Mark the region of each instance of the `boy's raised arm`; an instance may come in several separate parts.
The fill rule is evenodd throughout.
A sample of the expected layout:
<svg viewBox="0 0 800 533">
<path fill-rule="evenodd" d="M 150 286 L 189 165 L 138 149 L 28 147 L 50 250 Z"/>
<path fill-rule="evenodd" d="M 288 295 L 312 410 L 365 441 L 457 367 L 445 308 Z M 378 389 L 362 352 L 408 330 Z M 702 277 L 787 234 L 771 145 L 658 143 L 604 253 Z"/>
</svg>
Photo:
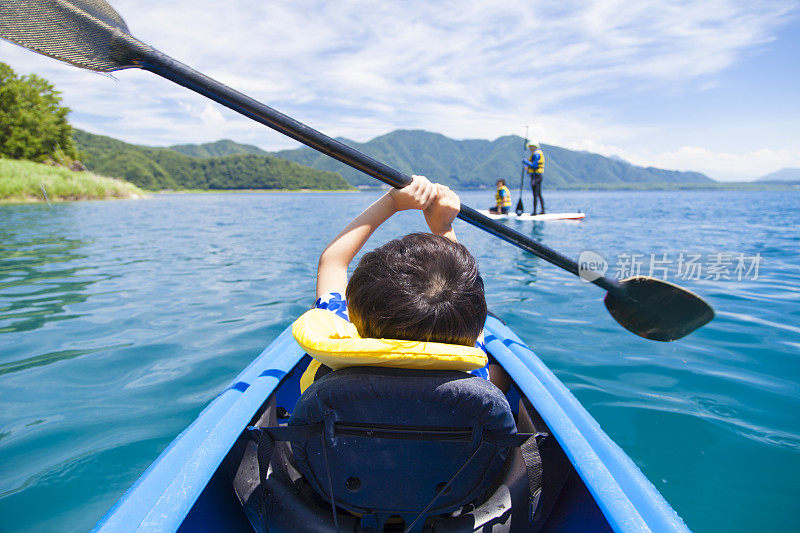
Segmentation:
<svg viewBox="0 0 800 533">
<path fill-rule="evenodd" d="M 458 195 L 448 187 L 440 184 L 436 184 L 437 194 L 435 199 L 428 208 L 424 209 L 424 215 L 427 223 L 432 233 L 443 236 L 454 242 L 458 242 L 456 236 L 452 227 L 452 223 L 459 213 L 461 204 Z"/>
<path fill-rule="evenodd" d="M 412 183 L 402 189 L 392 189 L 355 218 L 323 251 L 319 259 L 316 290 L 317 298 L 332 291 L 344 294 L 347 283 L 347 270 L 351 261 L 376 229 L 396 212 L 409 209 L 426 209 L 433 203 L 439 193 L 438 187 L 422 176 L 413 176 Z"/>
</svg>

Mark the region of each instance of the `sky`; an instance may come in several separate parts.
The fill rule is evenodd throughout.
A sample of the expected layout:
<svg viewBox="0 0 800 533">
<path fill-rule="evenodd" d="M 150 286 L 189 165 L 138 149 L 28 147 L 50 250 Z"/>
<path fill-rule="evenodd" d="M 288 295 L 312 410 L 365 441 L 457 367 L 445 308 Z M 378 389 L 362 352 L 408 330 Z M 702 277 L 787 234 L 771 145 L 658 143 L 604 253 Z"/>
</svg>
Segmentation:
<svg viewBox="0 0 800 533">
<path fill-rule="evenodd" d="M 750 180 L 785 167 L 800 166 L 800 1 L 778 0 L 635 0 L 538 1 L 484 0 L 479 2 L 339 0 L 335 2 L 305 1 L 111 0 L 135 37 L 204 73 L 331 136 L 363 142 L 396 129 L 424 129 L 458 139 L 493 139 L 508 134 L 524 135 L 527 126 L 533 138 L 543 143 L 619 157 L 638 165 L 698 171 L 722 181 Z M 227 138 L 271 151 L 296 147 L 297 143 L 155 75 L 134 69 L 107 75 L 84 71 L 0 41 L 0 59 L 21 74 L 35 73 L 48 79 L 60 90 L 74 126 L 134 143 L 155 146 L 209 142 Z"/>
</svg>

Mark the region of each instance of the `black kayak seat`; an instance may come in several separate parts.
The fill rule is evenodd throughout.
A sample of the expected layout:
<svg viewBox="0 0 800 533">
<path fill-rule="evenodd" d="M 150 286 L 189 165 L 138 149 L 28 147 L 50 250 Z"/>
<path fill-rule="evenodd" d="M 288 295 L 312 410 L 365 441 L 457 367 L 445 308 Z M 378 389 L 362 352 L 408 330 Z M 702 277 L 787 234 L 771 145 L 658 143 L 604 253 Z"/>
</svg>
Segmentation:
<svg viewBox="0 0 800 533">
<path fill-rule="evenodd" d="M 286 427 L 254 429 L 254 439 L 261 439 L 266 432 L 272 440 L 290 440 L 295 465 L 312 488 L 332 507 L 334 516 L 343 509 L 359 516 L 362 530 L 382 531 L 389 517 L 400 516 L 409 531 L 422 531 L 426 517 L 454 512 L 471 503 L 480 503 L 495 487 L 504 469 L 509 448 L 536 441 L 527 434 L 518 434 L 512 411 L 504 394 L 488 381 L 464 372 L 357 367 L 351 367 L 326 374 L 313 383 L 299 399 Z"/>
</svg>

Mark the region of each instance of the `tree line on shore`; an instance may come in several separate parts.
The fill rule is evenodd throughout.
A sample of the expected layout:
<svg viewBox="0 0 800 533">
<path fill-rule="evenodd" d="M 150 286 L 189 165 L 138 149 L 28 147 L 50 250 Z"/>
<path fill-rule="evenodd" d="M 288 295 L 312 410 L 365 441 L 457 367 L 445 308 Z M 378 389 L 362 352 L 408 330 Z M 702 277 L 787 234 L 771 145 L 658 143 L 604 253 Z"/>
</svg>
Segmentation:
<svg viewBox="0 0 800 533">
<path fill-rule="evenodd" d="M 86 156 L 85 163 L 90 170 L 100 174 L 124 178 L 142 188 L 150 190 L 171 189 L 193 189 L 210 190 L 233 189 L 302 189 L 337 190 L 351 188 L 338 173 L 318 170 L 272 156 L 245 154 L 206 158 L 187 156 L 171 149 L 133 145 L 113 138 L 93 134 L 76 129 L 74 136 L 79 151 Z"/>
<path fill-rule="evenodd" d="M 273 156 L 249 154 L 210 158 L 191 157 L 169 149 L 138 146 L 75 129 L 68 122 L 69 109 L 61 104 L 61 94 L 48 81 L 36 75 L 18 76 L 8 64 L 0 62 L 0 157 L 66 166 L 76 170 L 87 168 L 96 174 L 123 179 L 143 189 L 151 190 L 172 189 L 310 189 L 334 190 L 351 188 L 338 173 L 314 169 Z"/>
<path fill-rule="evenodd" d="M 67 119 L 70 109 L 61 105 L 60 93 L 46 80 L 34 74 L 19 76 L 6 64 L 0 61 L 0 156 L 11 159 L 22 159 L 36 162 L 55 161 L 67 158 L 71 160 L 78 158 L 72 136 L 72 129 Z"/>
</svg>

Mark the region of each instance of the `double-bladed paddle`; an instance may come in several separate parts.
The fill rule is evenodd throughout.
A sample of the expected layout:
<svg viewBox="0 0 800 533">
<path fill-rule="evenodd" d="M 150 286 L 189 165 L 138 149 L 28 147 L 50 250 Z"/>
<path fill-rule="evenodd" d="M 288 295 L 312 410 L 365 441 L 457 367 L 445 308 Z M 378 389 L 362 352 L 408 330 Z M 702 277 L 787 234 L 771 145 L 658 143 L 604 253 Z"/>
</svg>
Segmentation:
<svg viewBox="0 0 800 533">
<path fill-rule="evenodd" d="M 108 72 L 130 68 L 140 68 L 150 71 L 207 97 L 229 108 L 394 187 L 400 188 L 411 182 L 410 177 L 378 161 L 192 69 L 131 36 L 122 17 L 104 0 L 0 0 L 0 37 L 37 52 L 85 69 Z M 713 309 L 699 296 L 676 285 L 650 277 L 636 277 L 620 280 L 591 275 L 593 283 L 607 290 L 605 304 L 610 313 L 623 327 L 645 338 L 662 341 L 671 341 L 683 337 L 714 318 Z M 462 204 L 458 217 L 467 222 L 576 275 L 582 274 L 577 263 L 544 245 Z"/>
</svg>

